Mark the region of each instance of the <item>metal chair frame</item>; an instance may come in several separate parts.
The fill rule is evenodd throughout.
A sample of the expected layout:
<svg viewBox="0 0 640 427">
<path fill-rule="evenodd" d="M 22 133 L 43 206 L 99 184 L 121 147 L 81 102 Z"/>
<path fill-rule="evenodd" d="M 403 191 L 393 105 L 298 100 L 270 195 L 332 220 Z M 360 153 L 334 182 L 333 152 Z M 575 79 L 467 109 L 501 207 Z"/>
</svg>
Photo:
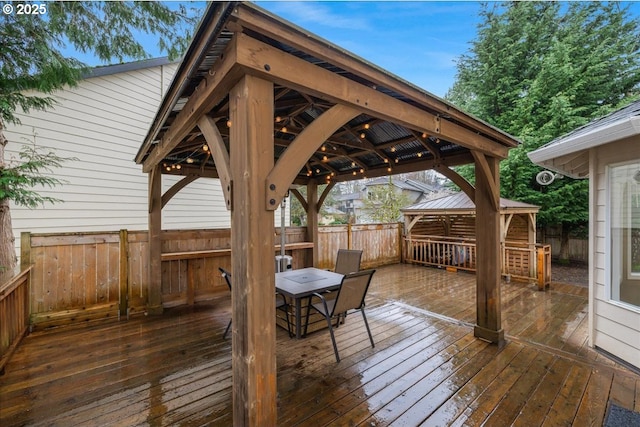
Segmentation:
<svg viewBox="0 0 640 427">
<path fill-rule="evenodd" d="M 348 310 L 359 310 L 362 314 L 364 323 L 373 349 L 375 345 L 365 313 L 365 298 L 375 270 L 366 270 L 355 273 L 349 274 L 344 276 L 335 300 L 331 300 L 327 301 L 323 295 L 319 293 L 315 293 L 309 297 L 308 307 L 305 324 L 304 335 L 306 336 L 308 327 L 310 310 L 313 309 L 324 315 L 328 326 L 333 346 L 336 361 L 340 363 L 340 359 L 332 324 L 332 319 L 336 317 L 339 323 L 340 317 L 346 314 Z M 319 298 L 322 302 L 312 304 L 312 299 L 314 296 Z"/>
</svg>

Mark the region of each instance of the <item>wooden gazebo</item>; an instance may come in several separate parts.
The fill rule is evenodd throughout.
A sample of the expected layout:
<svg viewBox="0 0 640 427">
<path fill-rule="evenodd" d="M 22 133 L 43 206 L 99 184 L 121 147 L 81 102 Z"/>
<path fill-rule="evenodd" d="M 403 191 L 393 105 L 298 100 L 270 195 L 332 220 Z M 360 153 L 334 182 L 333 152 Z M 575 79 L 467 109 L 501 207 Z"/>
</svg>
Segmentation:
<svg viewBox="0 0 640 427">
<path fill-rule="evenodd" d="M 275 309 L 273 303 L 275 265 L 270 260 L 274 252 L 273 213 L 293 185 L 307 185 L 307 200 L 294 190 L 308 213 L 308 242 L 317 243 L 317 212 L 328 191 L 337 182 L 433 168 L 454 181 L 476 203 L 478 227 L 477 314 L 476 336 L 500 344 L 504 342 L 500 309 L 500 266 L 499 163 L 518 142 L 512 137 L 468 115 L 440 99 L 249 3 L 215 2 L 210 4 L 135 159 L 149 178 L 149 313 L 161 313 L 161 209 L 180 189 L 199 178 L 219 178 L 231 218 L 232 273 L 234 278 L 232 297 L 233 425 L 252 426 L 276 425 Z M 475 162 L 476 178 L 475 189 L 449 167 Z M 185 176 L 162 195 L 162 174 Z M 329 184 L 323 194 L 317 195 L 318 184 Z"/>
<path fill-rule="evenodd" d="M 438 198 L 417 203 L 402 209 L 404 220 L 404 258 L 406 262 L 473 271 L 477 269 L 476 250 L 476 206 L 466 193 L 460 192 Z M 543 280 L 539 284 L 543 290 L 548 283 L 550 268 L 546 264 L 550 262 L 550 247 L 536 244 L 536 216 L 540 208 L 534 205 L 508 199 L 500 198 L 500 236 L 502 273 L 505 277 L 537 281 Z M 542 261 L 545 265 L 538 265 L 540 249 L 545 255 Z M 544 278 L 538 278 L 541 267 Z"/>
</svg>

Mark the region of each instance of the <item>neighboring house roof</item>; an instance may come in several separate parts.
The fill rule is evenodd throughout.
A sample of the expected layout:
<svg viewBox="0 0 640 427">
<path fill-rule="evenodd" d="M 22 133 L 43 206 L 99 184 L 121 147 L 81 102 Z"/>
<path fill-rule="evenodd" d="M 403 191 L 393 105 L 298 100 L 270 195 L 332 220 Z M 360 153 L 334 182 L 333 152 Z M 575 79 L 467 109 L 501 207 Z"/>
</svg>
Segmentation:
<svg viewBox="0 0 640 427">
<path fill-rule="evenodd" d="M 459 192 L 452 195 L 414 204 L 400 210 L 404 213 L 414 213 L 419 212 L 432 213 L 469 214 L 475 214 L 476 208 L 474 203 L 465 192 Z M 536 212 L 540 209 L 538 206 L 502 198 L 500 198 L 500 208 L 501 212 Z"/>
<path fill-rule="evenodd" d="M 556 139 L 534 151 L 528 153 L 529 158 L 535 163 L 546 168 L 574 178 L 587 178 L 589 171 L 589 149 L 636 135 L 640 135 L 640 101 L 636 101 L 628 106 L 593 121 L 561 137 Z"/>
<path fill-rule="evenodd" d="M 159 66 L 167 65 L 172 63 L 176 63 L 179 61 L 171 61 L 166 57 L 160 57 L 151 59 L 137 61 L 111 65 L 99 66 L 90 69 L 85 78 L 98 77 L 133 71 Z"/>
<path fill-rule="evenodd" d="M 391 184 L 401 189 L 406 190 L 415 191 L 425 193 L 438 191 L 436 188 L 425 183 L 409 179 L 391 179 Z M 378 178 L 372 179 L 365 183 L 365 186 L 384 185 L 389 183 L 389 177 L 380 177 Z"/>
<path fill-rule="evenodd" d="M 346 215 L 346 213 L 332 206 L 327 206 L 323 208 L 324 213 L 327 215 Z"/>
<path fill-rule="evenodd" d="M 337 195 L 333 198 L 337 201 L 359 200 L 363 199 L 363 194 L 360 192 L 355 192 L 357 193 L 341 194 Z"/>
</svg>

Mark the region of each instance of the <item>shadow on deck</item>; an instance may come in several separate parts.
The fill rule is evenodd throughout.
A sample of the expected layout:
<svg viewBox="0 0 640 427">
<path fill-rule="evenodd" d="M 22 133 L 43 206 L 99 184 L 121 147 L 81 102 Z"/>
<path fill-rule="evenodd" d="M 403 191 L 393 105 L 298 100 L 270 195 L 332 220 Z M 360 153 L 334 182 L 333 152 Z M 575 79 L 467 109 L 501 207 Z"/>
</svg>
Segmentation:
<svg viewBox="0 0 640 427">
<path fill-rule="evenodd" d="M 509 343 L 502 349 L 474 338 L 472 325 L 475 318 L 475 276 L 415 266 L 397 265 L 378 269 L 369 293 L 367 315 L 377 347 L 371 348 L 360 315 L 351 316 L 335 331 L 342 361 L 336 364 L 328 334 L 323 330 L 301 340 L 290 340 L 284 330 L 278 330 L 277 356 L 278 378 L 278 425 L 404 425 L 413 426 L 424 425 L 602 425 L 609 402 L 631 410 L 640 411 L 640 377 L 591 350 L 586 343 L 587 324 L 586 289 L 568 285 L 554 285 L 546 293 L 519 282 L 502 285 L 503 323 Z M 231 425 L 231 343 L 221 338 L 231 312 L 228 297 L 202 305 L 169 309 L 163 316 L 142 318 L 34 333 L 23 341 L 0 380 L 0 422 L 1 426 L 34 425 L 84 426 L 109 425 Z"/>
</svg>

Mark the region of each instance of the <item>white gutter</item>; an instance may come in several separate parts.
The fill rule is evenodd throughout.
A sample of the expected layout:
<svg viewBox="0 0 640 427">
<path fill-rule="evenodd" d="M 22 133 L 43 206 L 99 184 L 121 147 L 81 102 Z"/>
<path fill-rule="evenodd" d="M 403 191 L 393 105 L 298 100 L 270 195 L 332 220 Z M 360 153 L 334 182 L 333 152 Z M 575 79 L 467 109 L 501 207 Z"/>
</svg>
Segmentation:
<svg viewBox="0 0 640 427">
<path fill-rule="evenodd" d="M 545 167 L 545 163 L 556 158 L 586 150 L 609 143 L 640 134 L 640 116 L 634 116 L 625 118 L 601 127 L 597 127 L 588 132 L 572 135 L 541 147 L 538 149 L 529 153 L 528 156 L 532 162 Z"/>
</svg>

